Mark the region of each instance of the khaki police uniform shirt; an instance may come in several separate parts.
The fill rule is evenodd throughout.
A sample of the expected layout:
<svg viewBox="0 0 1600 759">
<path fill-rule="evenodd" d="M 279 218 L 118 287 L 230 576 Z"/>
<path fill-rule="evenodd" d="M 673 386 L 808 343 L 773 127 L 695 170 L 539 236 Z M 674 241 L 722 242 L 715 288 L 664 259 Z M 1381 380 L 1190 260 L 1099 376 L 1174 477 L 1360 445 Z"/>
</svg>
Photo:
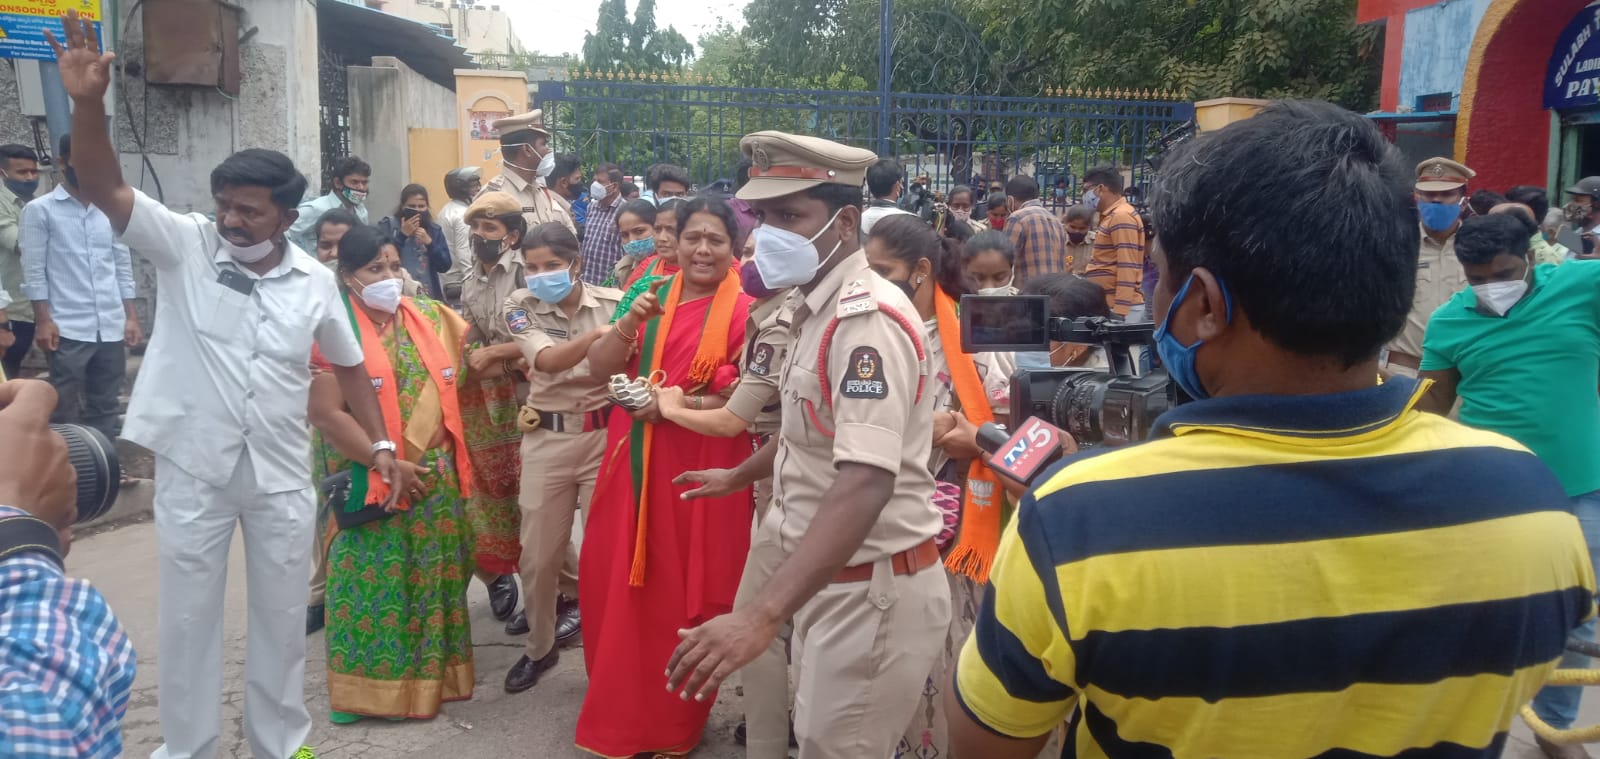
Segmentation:
<svg viewBox="0 0 1600 759">
<path fill-rule="evenodd" d="M 504 192 L 516 199 L 522 207 L 523 214 L 529 230 L 543 223 L 560 222 L 576 234 L 576 227 L 569 213 L 558 204 L 556 194 L 539 182 L 528 182 L 509 168 L 483 186 L 479 194 L 487 192 Z"/>
<path fill-rule="evenodd" d="M 739 384 L 725 406 L 742 419 L 749 420 L 751 431 L 758 435 L 769 435 L 778 432 L 781 416 L 780 389 L 779 380 L 789 348 L 791 315 L 784 307 L 787 299 L 777 294 L 752 306 L 746 325 L 747 344 L 742 357 L 743 366 Z"/>
<path fill-rule="evenodd" d="M 512 337 L 502 313 L 504 304 L 514 291 L 525 287 L 524 267 L 518 249 L 506 250 L 487 274 L 479 263 L 475 263 L 463 280 L 461 313 L 472 328 L 470 339 L 488 345 L 510 342 Z"/>
<path fill-rule="evenodd" d="M 1466 285 L 1465 273 L 1454 251 L 1454 234 L 1441 243 L 1428 236 L 1424 229 L 1422 237 L 1417 273 L 1417 283 L 1413 304 L 1403 330 L 1390 344 L 1390 350 L 1403 352 L 1419 358 L 1422 354 L 1422 344 L 1428 322 L 1435 311 Z"/>
<path fill-rule="evenodd" d="M 546 349 L 572 340 L 608 324 L 622 297 L 622 292 L 612 288 L 582 285 L 578 309 L 570 320 L 558 304 L 538 300 L 526 288 L 517 290 L 503 303 L 503 320 L 508 331 L 521 350 L 530 367 L 528 405 L 547 413 L 581 413 L 603 408 L 607 402 L 607 378 L 591 376 L 587 357 L 570 369 L 555 374 L 532 369 L 539 353 Z"/>
<path fill-rule="evenodd" d="M 927 465 L 932 433 L 933 394 L 923 386 L 932 381 L 925 346 L 920 345 L 921 323 L 908 299 L 899 289 L 870 271 L 864 251 L 858 251 L 841 261 L 808 295 L 796 290 L 788 298 L 794 313 L 791 342 L 781 381 L 783 409 L 775 467 L 774 502 L 781 511 L 780 533 L 783 550 L 792 552 L 809 528 L 841 462 L 861 463 L 895 473 L 893 494 L 848 565 L 866 564 L 915 547 L 938 534 L 943 520 L 932 504 L 933 479 Z M 819 354 L 826 329 L 836 317 L 839 321 L 829 341 L 826 375 L 819 378 Z"/>
</svg>

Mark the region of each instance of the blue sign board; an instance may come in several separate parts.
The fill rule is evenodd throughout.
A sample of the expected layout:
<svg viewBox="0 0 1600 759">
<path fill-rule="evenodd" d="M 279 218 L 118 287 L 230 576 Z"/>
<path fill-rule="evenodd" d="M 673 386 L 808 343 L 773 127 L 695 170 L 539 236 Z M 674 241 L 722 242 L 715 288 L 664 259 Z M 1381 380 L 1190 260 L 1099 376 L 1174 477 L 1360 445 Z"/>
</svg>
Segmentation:
<svg viewBox="0 0 1600 759">
<path fill-rule="evenodd" d="M 49 28 L 61 41 L 63 33 L 62 14 L 73 8 L 83 17 L 94 22 L 95 33 L 103 39 L 100 0 L 0 0 L 0 58 L 55 61 L 55 55 L 44 35 L 45 30 Z"/>
<path fill-rule="evenodd" d="M 1548 67 L 1544 91 L 1544 107 L 1555 109 L 1593 108 L 1600 105 L 1600 0 L 1596 0 L 1583 8 L 1561 33 L 1552 52 Z"/>
</svg>

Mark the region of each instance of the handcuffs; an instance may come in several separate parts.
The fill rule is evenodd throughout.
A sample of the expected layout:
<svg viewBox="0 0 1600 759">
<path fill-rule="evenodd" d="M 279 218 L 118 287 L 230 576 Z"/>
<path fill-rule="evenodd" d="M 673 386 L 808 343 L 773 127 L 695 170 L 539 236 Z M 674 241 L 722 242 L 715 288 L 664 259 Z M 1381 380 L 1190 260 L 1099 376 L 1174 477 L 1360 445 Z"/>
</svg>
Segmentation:
<svg viewBox="0 0 1600 759">
<path fill-rule="evenodd" d="M 657 369 L 647 377 L 630 378 L 625 374 L 616 374 L 611 377 L 608 384 L 608 396 L 611 401 L 631 412 L 646 408 L 652 401 L 655 388 L 660 387 L 666 377 L 664 371 Z"/>
</svg>

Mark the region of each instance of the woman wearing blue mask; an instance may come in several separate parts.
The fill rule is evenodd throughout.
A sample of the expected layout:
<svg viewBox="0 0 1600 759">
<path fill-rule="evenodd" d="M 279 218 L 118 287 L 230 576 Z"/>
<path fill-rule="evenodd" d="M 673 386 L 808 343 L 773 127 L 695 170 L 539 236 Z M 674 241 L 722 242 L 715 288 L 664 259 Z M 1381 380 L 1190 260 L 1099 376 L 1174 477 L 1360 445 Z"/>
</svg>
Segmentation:
<svg viewBox="0 0 1600 759">
<path fill-rule="evenodd" d="M 606 283 L 611 286 L 624 287 L 638 274 L 646 270 L 657 254 L 654 226 L 658 216 L 658 208 L 651 201 L 636 200 L 626 202 L 618 211 L 615 218 L 623 254 Z"/>
<path fill-rule="evenodd" d="M 605 377 L 591 375 L 586 358 L 590 345 L 607 331 L 622 294 L 613 288 L 587 285 L 581 279 L 582 263 L 579 240 L 561 223 L 539 224 L 524 238 L 522 252 L 527 287 L 513 292 L 502 308 L 507 326 L 528 367 L 529 399 L 519 412 L 522 468 L 519 495 L 521 559 L 520 571 L 528 630 L 525 654 L 505 676 L 507 692 L 528 690 L 557 660 L 556 646 L 575 641 L 582 628 L 557 624 L 558 604 L 576 604 L 578 593 L 575 576 L 562 567 L 577 567 L 569 558 L 574 515 L 580 510 L 586 515 L 604 450 L 607 401 Z"/>
</svg>

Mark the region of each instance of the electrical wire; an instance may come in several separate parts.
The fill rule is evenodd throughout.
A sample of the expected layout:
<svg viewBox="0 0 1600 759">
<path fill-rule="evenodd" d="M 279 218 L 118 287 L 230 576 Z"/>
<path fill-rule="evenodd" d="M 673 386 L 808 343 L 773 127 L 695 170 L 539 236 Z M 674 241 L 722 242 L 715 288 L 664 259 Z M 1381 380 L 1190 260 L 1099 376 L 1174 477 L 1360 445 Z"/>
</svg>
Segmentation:
<svg viewBox="0 0 1600 759">
<path fill-rule="evenodd" d="M 139 184 L 142 187 L 146 170 L 154 183 L 158 200 L 164 204 L 164 191 L 158 174 L 148 155 L 140 129 L 134 124 L 135 120 L 126 86 L 126 66 L 122 63 L 124 39 L 128 34 L 134 12 L 142 8 L 143 0 L 135 0 L 124 17 L 122 33 L 116 41 L 116 51 L 119 62 L 117 66 L 119 98 L 122 103 L 128 121 L 130 134 L 139 151 L 142 162 Z M 148 116 L 149 112 L 148 81 L 142 85 L 143 111 L 143 131 L 148 134 Z M 143 21 L 141 16 L 141 30 Z"/>
</svg>

